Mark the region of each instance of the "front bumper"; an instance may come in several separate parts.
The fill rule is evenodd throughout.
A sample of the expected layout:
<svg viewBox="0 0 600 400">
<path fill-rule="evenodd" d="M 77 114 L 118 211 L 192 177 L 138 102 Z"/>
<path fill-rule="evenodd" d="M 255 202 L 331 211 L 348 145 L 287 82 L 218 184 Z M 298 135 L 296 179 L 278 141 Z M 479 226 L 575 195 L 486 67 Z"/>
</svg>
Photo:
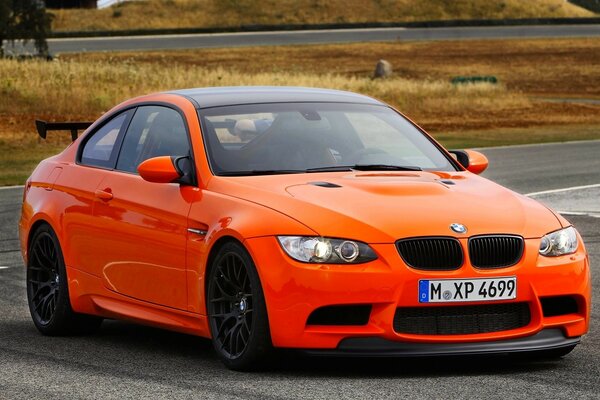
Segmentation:
<svg viewBox="0 0 600 400">
<path fill-rule="evenodd" d="M 566 339 L 579 337 L 587 332 L 589 325 L 591 288 L 588 257 L 582 245 L 575 254 L 551 258 L 538 256 L 539 239 L 526 239 L 524 253 L 520 262 L 512 267 L 489 270 L 473 269 L 467 257 L 463 266 L 455 271 L 423 271 L 410 268 L 404 264 L 394 244 L 370 244 L 378 256 L 377 260 L 365 264 L 351 265 L 329 265 L 307 264 L 294 261 L 283 252 L 275 237 L 249 238 L 245 243 L 257 267 L 266 301 L 273 344 L 277 347 L 309 349 L 342 349 L 357 338 L 377 338 L 402 347 L 404 342 L 412 345 L 429 344 L 493 343 L 531 337 L 547 329 L 559 329 Z M 424 335 L 397 333 L 392 326 L 397 307 L 428 307 L 441 305 L 421 304 L 418 300 L 418 283 L 420 279 L 460 279 L 517 276 L 517 299 L 492 303 L 524 302 L 528 304 L 531 316 L 528 325 L 514 329 L 491 333 L 446 335 Z M 367 325 L 308 325 L 307 320 L 311 313 L 320 307 L 345 304 L 373 306 Z M 549 317 L 543 315 L 540 297 L 571 296 L 577 301 L 577 312 Z M 468 302 L 459 305 L 474 305 L 482 302 Z M 467 239 L 460 239 L 465 249 Z"/>
</svg>

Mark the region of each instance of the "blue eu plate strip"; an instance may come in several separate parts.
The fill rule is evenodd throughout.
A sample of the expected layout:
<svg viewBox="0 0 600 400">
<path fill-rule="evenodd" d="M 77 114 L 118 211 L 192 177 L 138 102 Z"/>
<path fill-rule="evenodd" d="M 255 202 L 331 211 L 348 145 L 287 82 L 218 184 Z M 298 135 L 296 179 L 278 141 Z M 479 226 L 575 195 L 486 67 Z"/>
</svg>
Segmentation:
<svg viewBox="0 0 600 400">
<path fill-rule="evenodd" d="M 420 280 L 419 283 L 419 302 L 424 303 L 429 302 L 429 280 Z"/>
</svg>

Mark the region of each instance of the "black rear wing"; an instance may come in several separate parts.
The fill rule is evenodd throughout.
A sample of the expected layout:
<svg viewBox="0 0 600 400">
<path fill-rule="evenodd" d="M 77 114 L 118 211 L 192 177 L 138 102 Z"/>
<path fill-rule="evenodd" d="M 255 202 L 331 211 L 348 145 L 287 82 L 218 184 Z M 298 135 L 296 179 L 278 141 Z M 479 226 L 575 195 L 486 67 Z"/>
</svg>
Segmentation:
<svg viewBox="0 0 600 400">
<path fill-rule="evenodd" d="M 51 123 L 44 121 L 40 120 L 36 120 L 35 123 L 37 131 L 39 135 L 42 139 L 46 139 L 47 131 L 56 130 L 62 130 L 71 132 L 71 136 L 72 142 L 76 140 L 78 136 L 78 131 L 87 129 L 88 127 L 92 125 L 92 122 L 57 122 Z"/>
</svg>

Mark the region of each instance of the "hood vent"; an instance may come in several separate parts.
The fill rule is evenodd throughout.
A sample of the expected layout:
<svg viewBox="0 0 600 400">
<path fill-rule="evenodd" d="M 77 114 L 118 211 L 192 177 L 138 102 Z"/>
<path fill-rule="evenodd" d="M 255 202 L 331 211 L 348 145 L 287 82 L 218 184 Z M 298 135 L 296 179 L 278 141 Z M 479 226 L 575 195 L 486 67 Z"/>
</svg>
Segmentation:
<svg viewBox="0 0 600 400">
<path fill-rule="evenodd" d="M 315 182 L 308 182 L 308 184 L 321 187 L 330 188 L 339 188 L 342 186 L 333 183 L 321 181 L 317 181 Z"/>
<path fill-rule="evenodd" d="M 439 180 L 439 182 L 440 182 L 447 185 L 455 185 L 455 182 L 451 180 L 445 179 L 443 180 Z"/>
</svg>

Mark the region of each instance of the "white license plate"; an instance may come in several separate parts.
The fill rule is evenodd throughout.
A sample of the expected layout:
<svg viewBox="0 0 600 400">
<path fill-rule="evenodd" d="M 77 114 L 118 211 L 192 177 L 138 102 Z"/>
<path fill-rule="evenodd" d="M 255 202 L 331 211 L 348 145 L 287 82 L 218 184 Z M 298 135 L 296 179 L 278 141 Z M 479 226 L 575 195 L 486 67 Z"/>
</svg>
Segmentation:
<svg viewBox="0 0 600 400">
<path fill-rule="evenodd" d="M 507 300 L 516 298 L 517 282 L 515 277 L 496 278 L 461 279 L 457 280 L 448 279 L 436 280 L 419 280 L 419 302 L 424 303 L 434 303 L 457 302 Z"/>
</svg>

